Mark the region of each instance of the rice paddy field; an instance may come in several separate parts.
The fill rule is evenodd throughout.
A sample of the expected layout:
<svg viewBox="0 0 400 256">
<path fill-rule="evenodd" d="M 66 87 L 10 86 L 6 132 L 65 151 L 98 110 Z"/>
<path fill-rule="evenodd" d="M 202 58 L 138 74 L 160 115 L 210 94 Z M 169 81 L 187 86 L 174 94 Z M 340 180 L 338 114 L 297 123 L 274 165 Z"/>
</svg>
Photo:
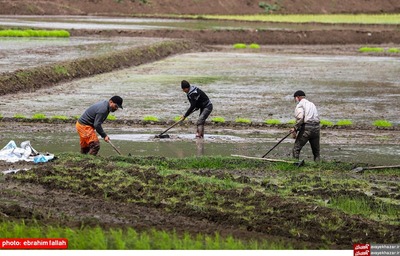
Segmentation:
<svg viewBox="0 0 400 256">
<path fill-rule="evenodd" d="M 353 244 L 398 244 L 400 218 L 399 169 L 390 167 L 400 164 L 398 101 L 400 90 L 398 77 L 399 59 L 394 50 L 399 48 L 398 43 L 379 44 L 319 45 L 259 45 L 245 48 L 235 48 L 233 44 L 191 48 L 189 52 L 174 52 L 139 65 L 126 66 L 73 79 L 67 65 L 82 59 L 95 67 L 98 59 L 111 59 L 138 48 L 161 49 L 164 43 L 179 44 L 179 40 L 157 37 L 110 37 L 103 35 L 73 36 L 67 38 L 1 38 L 2 77 L 16 76 L 21 83 L 44 64 L 69 78 L 53 85 L 4 94 L 0 106 L 0 142 L 5 145 L 11 139 L 18 141 L 29 140 L 37 150 L 55 153 L 56 159 L 50 162 L 35 164 L 28 162 L 0 163 L 0 215 L 0 237 L 15 238 L 32 237 L 68 239 L 68 248 L 72 250 L 289 250 L 311 250 L 352 252 Z M 308 146 L 301 152 L 306 165 L 299 166 L 290 156 L 293 140 L 287 139 L 269 157 L 278 161 L 241 158 L 233 155 L 260 156 L 277 143 L 288 131 L 292 124 L 294 106 L 292 94 L 299 89 L 305 90 L 308 98 L 316 104 L 323 120 L 322 138 L 323 160 L 317 163 L 311 161 Z M 103 126 L 122 153 L 118 156 L 109 145 L 101 142 L 101 154 L 96 157 L 79 154 L 79 139 L 74 129 L 75 120 L 89 105 L 116 94 L 124 97 L 124 110 L 115 112 Z M 206 91 L 214 103 L 214 110 L 206 127 L 206 138 L 200 141 L 193 138 L 195 115 L 187 122 L 171 131 L 171 138 L 163 141 L 153 137 L 169 126 L 189 107 L 178 85 L 184 78 Z M 88 16 L 62 26 L 48 17 L 2 17 L 0 25 L 15 26 L 42 26 L 68 30 L 73 26 L 87 26 Z M 126 26 L 125 22 L 116 18 L 106 21 L 114 26 Z M 384 168 L 372 169 L 377 166 L 388 166 Z"/>
</svg>

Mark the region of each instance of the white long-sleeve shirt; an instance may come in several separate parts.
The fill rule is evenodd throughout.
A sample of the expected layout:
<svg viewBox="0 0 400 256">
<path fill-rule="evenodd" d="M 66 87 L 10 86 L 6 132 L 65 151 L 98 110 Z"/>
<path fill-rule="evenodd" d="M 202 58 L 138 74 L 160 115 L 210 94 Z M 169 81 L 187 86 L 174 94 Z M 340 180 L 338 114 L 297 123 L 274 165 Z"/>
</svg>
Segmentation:
<svg viewBox="0 0 400 256">
<path fill-rule="evenodd" d="M 315 105 L 311 102 L 304 98 L 296 105 L 295 111 L 295 115 L 296 123 L 295 127 L 297 131 L 300 128 L 302 124 L 307 123 L 320 123 L 320 121 L 317 109 Z"/>
</svg>

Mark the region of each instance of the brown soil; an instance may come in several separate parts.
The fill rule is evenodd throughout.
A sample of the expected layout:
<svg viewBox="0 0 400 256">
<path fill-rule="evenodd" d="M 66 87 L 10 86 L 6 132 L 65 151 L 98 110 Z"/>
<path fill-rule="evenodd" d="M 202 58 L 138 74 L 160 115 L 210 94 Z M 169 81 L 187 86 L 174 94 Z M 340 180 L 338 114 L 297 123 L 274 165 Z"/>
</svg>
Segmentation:
<svg viewBox="0 0 400 256">
<path fill-rule="evenodd" d="M 298 44 L 303 45 L 326 44 L 363 44 L 367 45 L 374 44 L 381 44 L 400 43 L 400 34 L 396 25 L 391 28 L 386 28 L 383 26 L 375 26 L 371 27 L 361 26 L 355 26 L 351 29 L 336 29 L 333 25 L 331 29 L 305 31 L 267 30 L 241 30 L 237 31 L 227 30 L 202 30 L 198 31 L 194 30 L 157 30 L 135 31 L 127 31 L 121 30 L 117 31 L 107 30 L 98 31 L 94 30 L 75 30 L 70 32 L 72 36 L 98 35 L 107 36 L 124 36 L 147 37 L 176 38 L 190 38 L 205 44 L 225 44 L 246 43 L 248 44 L 255 43 L 263 45 L 273 44 L 277 45 L 281 44 L 288 45 L 293 45 Z"/>
<path fill-rule="evenodd" d="M 120 16 L 143 14 L 247 14 L 265 13 L 264 9 L 259 7 L 259 0 L 240 0 L 200 1 L 165 0 L 161 1 L 149 0 L 145 1 L 125 0 L 120 1 L 112 0 L 4 0 L 0 0 L 0 14 L 43 15 L 97 15 Z M 400 12 L 400 2 L 396 0 L 355 0 L 339 1 L 331 0 L 327 1 L 313 0 L 278 0 L 276 1 L 262 1 L 274 8 L 269 12 L 278 13 L 375 13 L 396 13 Z"/>
<path fill-rule="evenodd" d="M 172 197 L 180 196 L 163 189 L 179 178 L 179 174 L 164 176 L 159 175 L 155 168 L 151 167 L 144 170 L 139 167 L 133 167 L 126 170 L 127 174 L 139 180 L 136 186 L 132 186 L 123 193 L 109 193 L 105 199 L 103 190 L 95 184 L 71 189 L 62 183 L 46 182 L 44 178 L 56 175 L 58 169 L 57 161 L 39 166 L 31 170 L 38 175 L 21 183 L 16 176 L 8 175 L 4 178 L 0 177 L 0 200 L 4 202 L 0 206 L 0 220 L 24 220 L 26 224 L 35 219 L 39 223 L 72 227 L 99 226 L 106 228 L 121 228 L 130 227 L 140 231 L 154 228 L 158 230 L 176 231 L 180 234 L 187 232 L 194 235 L 200 233 L 212 235 L 218 231 L 222 236 L 231 235 L 242 240 L 263 240 L 289 242 L 297 248 L 319 248 L 327 246 L 326 241 L 335 241 L 328 248 L 349 249 L 352 245 L 351 239 L 372 240 L 377 243 L 394 243 L 400 234 L 394 226 L 381 224 L 361 217 L 332 212 L 329 208 L 321 207 L 273 195 L 268 195 L 254 190 L 247 185 L 242 189 L 229 189 L 216 191 L 224 200 L 223 207 L 229 207 L 245 201 L 247 206 L 254 207 L 255 218 L 247 219 L 238 214 L 210 209 L 206 211 L 198 211 L 182 200 L 173 205 L 165 203 Z M 203 170 L 192 170 L 196 175 L 211 176 L 220 179 L 233 178 L 244 185 L 249 183 L 254 176 L 269 176 L 274 174 L 261 169 L 257 172 L 236 171 L 232 172 Z M 95 181 L 100 178 L 90 172 L 97 167 L 86 159 L 81 162 L 67 164 L 68 175 L 73 181 L 77 178 L 84 180 L 89 176 Z M 344 223 L 340 230 L 330 230 L 322 227 L 323 220 L 334 223 L 339 222 Z M 338 191 L 334 194 L 328 189 L 314 196 L 319 197 L 324 195 L 328 197 L 344 195 L 350 191 Z M 103 167 L 105 171 L 111 173 L 116 167 L 110 164 Z M 295 226 L 303 231 L 295 235 L 289 231 Z M 379 231 L 383 229 L 390 231 L 383 238 Z M 316 217 L 304 222 L 303 217 L 311 215 Z M 309 176 L 300 174 L 296 179 L 303 180 Z M 142 200 L 142 203 L 128 203 L 129 200 Z M 218 202 L 212 202 L 208 205 L 218 205 Z M 202 187 L 198 188 L 198 193 L 202 193 Z M 300 194 L 304 191 L 291 191 Z M 155 199 L 153 194 L 157 194 L 159 198 Z M 359 196 L 366 196 L 353 191 Z M 153 158 L 155 162 L 161 159 Z M 267 209 L 273 209 L 273 214 Z M 5 163 L 0 163 L 3 168 Z M 264 184 L 268 190 L 268 184 Z M 150 184 L 161 184 L 155 186 Z"/>
</svg>

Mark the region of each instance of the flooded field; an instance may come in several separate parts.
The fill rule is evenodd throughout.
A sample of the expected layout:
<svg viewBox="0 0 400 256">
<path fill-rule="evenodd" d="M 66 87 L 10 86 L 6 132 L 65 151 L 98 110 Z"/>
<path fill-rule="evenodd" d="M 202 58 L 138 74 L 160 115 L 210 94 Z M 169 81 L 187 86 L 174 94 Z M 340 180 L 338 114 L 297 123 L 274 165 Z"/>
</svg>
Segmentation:
<svg viewBox="0 0 400 256">
<path fill-rule="evenodd" d="M 245 29 L 284 30 L 297 30 L 295 31 L 319 29 L 339 29 L 344 30 L 358 28 L 356 29 L 364 30 L 363 28 L 357 25 L 337 25 L 333 26 L 328 24 L 317 24 L 313 23 L 305 24 L 271 22 L 273 23 L 262 22 L 224 21 L 226 20 L 180 19 L 144 18 L 112 17 L 80 16 L 22 16 L 14 15 L 12 16 L 0 15 L 0 26 L 17 27 L 32 27 L 46 29 L 74 29 L 97 30 L 144 30 L 167 29 L 191 30 L 210 29 L 216 30 L 221 29 L 225 29 L 236 30 Z M 378 30 L 381 28 L 366 28 L 369 31 Z"/>
<path fill-rule="evenodd" d="M 325 159 L 379 164 L 398 163 L 399 150 L 398 131 L 386 131 L 371 130 L 373 120 L 385 119 L 398 126 L 400 86 L 398 78 L 400 59 L 395 57 L 343 55 L 327 55 L 322 52 L 303 55 L 296 53 L 243 52 L 225 49 L 225 51 L 193 53 L 178 55 L 156 62 L 57 85 L 51 88 L 41 89 L 34 92 L 4 95 L 0 107 L 0 113 L 5 117 L 12 117 L 17 114 L 30 117 L 39 112 L 49 117 L 60 115 L 72 117 L 81 115 L 88 106 L 102 99 L 107 99 L 116 94 L 124 97 L 124 109 L 114 113 L 117 119 L 141 120 L 149 114 L 167 122 L 183 114 L 188 107 L 186 96 L 180 89 L 180 80 L 185 79 L 205 90 L 215 106 L 210 118 L 221 115 L 228 121 L 234 121 L 238 118 L 247 118 L 254 122 L 263 122 L 269 119 L 277 119 L 284 123 L 292 120 L 294 111 L 293 92 L 299 89 L 305 90 L 308 99 L 315 103 L 322 119 L 335 123 L 340 120 L 349 120 L 358 127 L 370 127 L 365 131 L 324 130 L 322 140 Z M 125 127 L 113 127 L 109 133 L 116 136 L 115 140 L 123 152 L 139 155 L 160 155 L 178 157 L 203 154 L 208 155 L 223 155 L 238 154 L 260 156 L 280 138 L 284 136 L 286 131 L 274 132 L 268 129 L 260 133 L 256 128 L 250 128 L 249 135 L 237 134 L 237 130 L 209 130 L 204 145 L 199 145 L 191 138 L 182 134 L 194 134 L 193 125 L 171 131 L 179 136 L 169 141 L 146 140 L 166 128 L 157 128 Z M 1 143 L 6 144 L 10 139 L 37 140 L 43 150 L 56 153 L 65 150 L 77 151 L 78 141 L 73 127 L 57 135 L 56 130 L 34 133 L 35 127 L 22 130 L 30 134 L 21 136 L 19 129 L 10 130 L 6 125 L 2 125 Z M 290 156 L 292 141 L 288 140 L 272 153 L 273 157 L 285 158 Z M 102 149 L 103 154 L 112 154 L 112 148 L 105 144 Z M 304 151 L 305 158 L 311 156 L 308 145 Z M 312 46 L 302 46 L 306 53 Z M 196 121 L 196 113 L 188 119 Z M 136 42 L 145 43 L 145 40 Z"/>
<path fill-rule="evenodd" d="M 36 151 L 53 153 L 58 159 L 44 164 L 0 162 L 0 170 L 10 173 L 0 177 L 0 221 L 6 223 L 5 230 L 21 230 L 10 225 L 23 220 L 24 226 L 37 225 L 36 236 L 41 228 L 66 227 L 69 233 L 94 227 L 108 232 L 112 228 L 133 228 L 139 231 L 160 230 L 194 235 L 219 233 L 222 240 L 229 236 L 247 241 L 272 241 L 267 248 L 300 249 L 352 249 L 354 243 L 394 244 L 399 238 L 399 184 L 398 169 L 373 170 L 357 173 L 351 171 L 355 166 L 400 165 L 399 77 L 400 59 L 394 56 L 363 55 L 356 52 L 361 45 L 337 46 L 286 46 L 262 45 L 261 50 L 236 50 L 226 46 L 177 55 L 147 64 L 74 80 L 29 92 L 2 95 L 0 108 L 0 149 L 13 139 L 17 145 L 28 140 Z M 132 38 L 109 38 L 96 36 L 41 40 L 1 39 L 0 59 L 3 72 L 95 55 L 149 44 L 162 39 Z M 354 124 L 349 127 L 332 126 L 321 130 L 321 159 L 329 161 L 313 164 L 309 145 L 304 146 L 300 157 L 306 164 L 300 169 L 292 163 L 271 162 L 229 157 L 233 154 L 261 157 L 289 132 L 289 126 L 274 126 L 260 125 L 267 119 L 278 119 L 283 125 L 294 118 L 293 92 L 300 89 L 305 90 L 308 99 L 315 103 L 322 119 L 334 122 L 346 119 Z M 102 99 L 107 100 L 114 95 L 122 95 L 124 109 L 114 113 L 117 121 L 106 121 L 103 126 L 122 156 L 102 140 L 99 158 L 79 154 L 79 138 L 72 120 L 83 113 L 88 106 Z M 179 84 L 183 78 L 203 89 L 211 98 L 214 108 L 209 120 L 217 116 L 223 117 L 230 125 L 207 122 L 204 141 L 194 138 L 196 113 L 186 122 L 170 130 L 168 139 L 154 138 L 170 125 L 174 118 L 183 114 L 189 106 Z M 133 29 L 144 20 L 83 17 L 60 17 L 58 21 L 44 17 L 21 18 L 11 21 L 3 16 L 0 25 L 60 28 L 84 27 L 106 29 L 127 26 Z M 294 139 L 288 138 L 269 154 L 268 158 L 290 160 Z M 42 114 L 49 118 L 56 116 L 68 116 L 70 121 L 19 120 L 15 116 L 31 118 L 34 114 Z M 390 128 L 375 128 L 372 121 L 384 118 L 394 125 Z M 167 21 L 150 18 L 142 29 L 154 28 Z M 155 124 L 139 122 L 149 115 L 157 117 L 162 122 Z M 252 124 L 236 124 L 237 117 L 250 119 Z M 72 248 L 82 249 L 82 244 L 75 245 L 73 237 L 68 237 Z M 29 169 L 13 174 L 17 169 Z M 99 249 L 92 245 L 89 249 Z"/>
<path fill-rule="evenodd" d="M 147 115 L 153 115 L 162 120 L 171 120 L 185 111 L 188 106 L 185 94 L 180 90 L 180 80 L 185 79 L 203 89 L 210 97 L 214 105 L 214 110 L 211 116 L 221 116 L 234 122 L 236 118 L 247 118 L 254 122 L 262 122 L 268 119 L 278 119 L 284 123 L 293 119 L 294 106 L 293 95 L 294 91 L 301 89 L 305 91 L 308 99 L 315 103 L 319 110 L 321 118 L 335 123 L 339 120 L 348 119 L 356 125 L 371 125 L 374 120 L 383 119 L 390 121 L 395 125 L 399 124 L 398 114 L 399 110 L 398 99 L 400 95 L 398 75 L 400 59 L 393 57 L 310 55 L 305 56 L 294 54 L 243 53 L 231 51 L 229 52 L 207 52 L 183 54 L 145 65 L 104 74 L 67 83 L 29 93 L 3 96 L 0 111 L 5 117 L 11 117 L 18 113 L 30 117 L 36 113 L 43 113 L 50 117 L 56 115 L 76 116 L 81 114 L 87 106 L 101 99 L 106 99 L 117 93 L 124 98 L 124 110 L 114 113 L 120 119 L 142 119 Z"/>
<path fill-rule="evenodd" d="M 0 72 L 11 72 L 20 69 L 25 69 L 53 63 L 105 54 L 116 51 L 142 46 L 161 41 L 163 39 L 151 38 L 114 37 L 82 37 L 60 38 L 8 38 L 0 37 Z"/>
</svg>

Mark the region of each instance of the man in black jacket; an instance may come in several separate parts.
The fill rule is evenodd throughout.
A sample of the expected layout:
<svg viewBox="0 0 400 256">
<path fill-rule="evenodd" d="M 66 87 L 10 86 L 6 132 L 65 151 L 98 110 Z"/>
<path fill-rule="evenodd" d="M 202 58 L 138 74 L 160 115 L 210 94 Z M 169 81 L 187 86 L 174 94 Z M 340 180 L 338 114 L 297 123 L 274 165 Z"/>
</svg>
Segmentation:
<svg viewBox="0 0 400 256">
<path fill-rule="evenodd" d="M 181 86 L 182 90 L 187 94 L 187 97 L 190 103 L 190 107 L 182 117 L 182 120 L 186 119 L 194 110 L 200 109 L 200 114 L 196 124 L 197 128 L 196 138 L 204 138 L 204 125 L 206 120 L 212 111 L 213 110 L 213 106 L 207 95 L 203 91 L 197 87 L 192 85 L 186 80 L 181 80 Z"/>
</svg>

